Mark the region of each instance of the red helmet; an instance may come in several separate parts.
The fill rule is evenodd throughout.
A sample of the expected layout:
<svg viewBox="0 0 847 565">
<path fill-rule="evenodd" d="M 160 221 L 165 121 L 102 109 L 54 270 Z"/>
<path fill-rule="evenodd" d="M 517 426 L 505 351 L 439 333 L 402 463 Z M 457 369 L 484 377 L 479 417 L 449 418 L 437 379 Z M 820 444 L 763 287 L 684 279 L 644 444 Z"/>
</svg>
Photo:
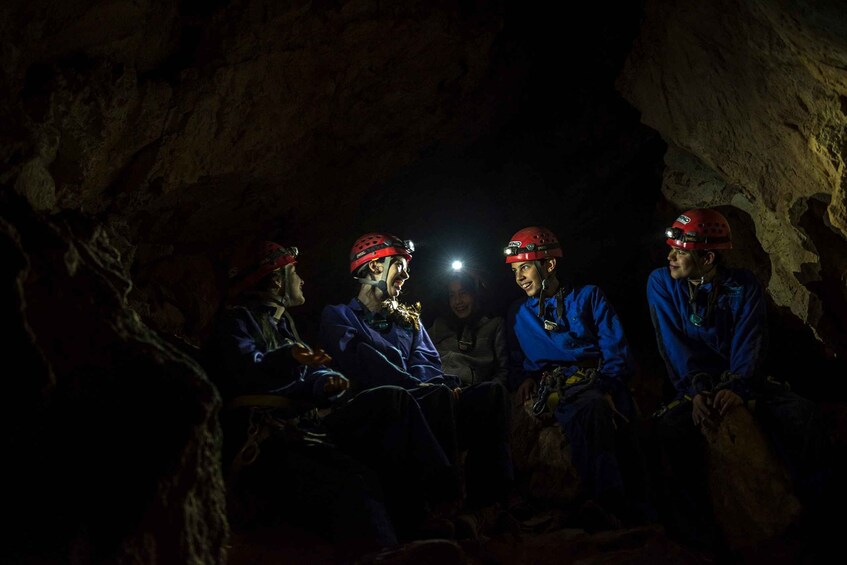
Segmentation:
<svg viewBox="0 0 847 565">
<path fill-rule="evenodd" d="M 687 250 L 697 249 L 706 250 L 731 249 L 732 247 L 730 227 L 725 217 L 719 212 L 712 209 L 704 208 L 702 209 L 692 209 L 684 212 L 674 221 L 673 225 L 665 230 L 666 242 L 671 247 Z"/>
<path fill-rule="evenodd" d="M 411 261 L 414 245 L 412 241 L 403 240 L 391 234 L 369 233 L 358 238 L 352 247 L 350 253 L 350 272 L 354 273 L 361 266 L 374 259 L 397 255 L 405 257 L 407 261 Z"/>
<path fill-rule="evenodd" d="M 296 263 L 300 251 L 295 247 L 284 247 L 269 240 L 250 244 L 233 255 L 230 268 L 228 274 L 230 282 L 230 294 L 234 296 L 252 287 L 269 274 L 286 265 Z"/>
<path fill-rule="evenodd" d="M 549 230 L 542 227 L 532 226 L 520 230 L 513 235 L 503 252 L 506 258 L 506 263 L 533 261 L 551 257 L 563 257 L 561 247 L 555 235 Z"/>
</svg>

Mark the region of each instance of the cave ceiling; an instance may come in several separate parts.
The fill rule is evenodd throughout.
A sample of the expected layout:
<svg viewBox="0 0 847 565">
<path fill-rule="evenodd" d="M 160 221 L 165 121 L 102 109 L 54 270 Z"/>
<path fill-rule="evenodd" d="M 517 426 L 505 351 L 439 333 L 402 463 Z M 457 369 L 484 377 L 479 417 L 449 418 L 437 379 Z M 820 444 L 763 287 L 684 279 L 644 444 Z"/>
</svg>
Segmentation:
<svg viewBox="0 0 847 565">
<path fill-rule="evenodd" d="M 354 237 L 379 228 L 421 241 L 417 273 L 432 275 L 447 253 L 466 252 L 495 271 L 500 248 L 514 230 L 529 224 L 547 224 L 570 243 L 570 258 L 624 302 L 641 300 L 645 272 L 663 258 L 659 230 L 681 209 L 705 205 L 722 207 L 736 226 L 741 258 L 763 276 L 773 303 L 809 330 L 833 354 L 844 351 L 847 210 L 844 175 L 847 114 L 847 21 L 840 2 L 756 0 L 697 3 L 670 0 L 560 7 L 541 13 L 514 2 L 276 2 L 246 0 L 230 2 L 6 2 L 2 8 L 3 167 L 0 182 L 45 215 L 78 212 L 106 227 L 134 282 L 133 305 L 150 324 L 169 333 L 196 334 L 207 324 L 222 292 L 222 259 L 237 240 L 263 235 L 300 246 L 314 304 L 347 299 L 346 254 Z M 497 270 L 496 284 L 509 289 L 508 276 Z"/>
</svg>

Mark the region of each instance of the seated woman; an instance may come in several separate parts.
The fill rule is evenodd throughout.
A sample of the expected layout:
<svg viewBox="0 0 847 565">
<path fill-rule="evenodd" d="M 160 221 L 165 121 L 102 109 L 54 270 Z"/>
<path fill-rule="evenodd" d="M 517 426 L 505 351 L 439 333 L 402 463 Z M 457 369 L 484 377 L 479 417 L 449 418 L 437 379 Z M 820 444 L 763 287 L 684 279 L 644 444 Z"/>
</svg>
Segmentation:
<svg viewBox="0 0 847 565">
<path fill-rule="evenodd" d="M 459 376 L 464 387 L 487 381 L 495 381 L 507 386 L 508 356 L 503 318 L 498 316 L 489 317 L 482 311 L 484 286 L 479 277 L 467 272 L 461 271 L 455 273 L 447 280 L 446 291 L 450 313 L 435 319 L 428 331 L 441 358 L 444 372 Z"/>
</svg>

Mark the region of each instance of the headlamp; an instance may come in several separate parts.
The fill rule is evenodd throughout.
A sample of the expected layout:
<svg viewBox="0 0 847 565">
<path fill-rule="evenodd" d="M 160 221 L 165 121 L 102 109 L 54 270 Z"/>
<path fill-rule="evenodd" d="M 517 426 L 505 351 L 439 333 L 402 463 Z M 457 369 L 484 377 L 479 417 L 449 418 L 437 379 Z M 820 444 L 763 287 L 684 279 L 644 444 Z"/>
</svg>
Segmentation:
<svg viewBox="0 0 847 565">
<path fill-rule="evenodd" d="M 368 251 L 374 251 L 382 248 L 391 247 L 401 248 L 406 250 L 410 254 L 414 253 L 415 249 L 414 243 L 410 240 L 394 240 L 388 239 L 382 244 L 369 249 Z"/>
<path fill-rule="evenodd" d="M 693 232 L 685 233 L 684 230 L 678 227 L 670 227 L 665 230 L 665 236 L 675 241 L 699 243 L 717 243 L 726 238 L 710 238 L 706 236 L 698 236 Z"/>
<path fill-rule="evenodd" d="M 464 265 L 462 261 L 460 260 L 455 260 L 451 262 L 451 267 L 454 272 L 458 272 L 462 270 Z"/>
<path fill-rule="evenodd" d="M 282 247 L 277 249 L 261 262 L 266 263 L 272 263 L 276 261 L 279 257 L 285 256 L 289 256 L 296 260 L 299 255 L 299 249 L 294 246 L 286 248 Z"/>
<path fill-rule="evenodd" d="M 542 251 L 559 248 L 559 243 L 550 243 L 546 245 L 538 245 L 534 243 L 528 243 L 525 247 L 509 246 L 505 247 L 503 251 L 504 255 L 508 257 L 508 256 L 537 251 Z"/>
<path fill-rule="evenodd" d="M 676 227 L 669 227 L 665 229 L 665 234 L 667 238 L 675 240 L 682 240 L 684 235 L 683 229 Z"/>
</svg>

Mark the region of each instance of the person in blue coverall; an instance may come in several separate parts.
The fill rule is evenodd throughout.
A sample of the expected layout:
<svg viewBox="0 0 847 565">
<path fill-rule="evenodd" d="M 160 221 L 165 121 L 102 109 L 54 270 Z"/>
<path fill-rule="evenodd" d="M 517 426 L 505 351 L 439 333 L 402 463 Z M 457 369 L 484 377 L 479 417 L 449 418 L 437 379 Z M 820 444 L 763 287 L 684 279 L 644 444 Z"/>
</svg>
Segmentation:
<svg viewBox="0 0 847 565">
<path fill-rule="evenodd" d="M 310 527 L 330 537 L 345 558 L 355 558 L 368 551 L 394 548 L 404 536 L 412 537 L 426 518 L 428 495 L 423 488 L 409 488 L 409 483 L 424 482 L 450 468 L 449 461 L 429 428 L 415 400 L 401 387 L 386 386 L 354 394 L 346 377 L 326 365 L 332 359 L 321 349 L 313 349 L 301 340 L 289 310 L 304 303 L 303 282 L 296 270 L 298 250 L 271 242 L 256 242 L 235 253 L 230 275 L 230 298 L 216 320 L 214 333 L 207 346 L 206 365 L 226 404 L 221 416 L 224 433 L 225 473 L 231 474 L 228 486 L 239 494 L 250 493 L 260 504 L 259 517 L 273 519 L 275 513 L 283 513 L 297 525 Z"/>
<path fill-rule="evenodd" d="M 510 349 L 511 379 L 516 401 L 522 404 L 532 400 L 536 414 L 551 409 L 569 441 L 573 463 L 582 482 L 583 503 L 580 515 L 587 529 L 609 529 L 652 521 L 653 513 L 649 499 L 645 460 L 642 456 L 636 423 L 639 414 L 627 384 L 636 369 L 621 322 L 600 288 L 593 285 L 577 285 L 557 277 L 557 260 L 564 255 L 555 234 L 544 227 L 530 226 L 515 233 L 504 250 L 506 263 L 510 266 L 516 283 L 526 294 L 526 299 L 514 302 L 507 315 Z"/>
<path fill-rule="evenodd" d="M 647 284 L 647 297 L 660 355 L 664 361 L 675 396 L 654 415 L 657 434 L 677 482 L 677 503 L 673 505 L 674 516 L 669 520 L 690 543 L 707 545 L 721 542 L 712 517 L 705 472 L 705 449 L 701 427 L 715 428 L 723 416 L 739 406 L 750 409 L 795 480 L 798 496 L 813 506 L 819 505 L 829 479 L 829 439 L 817 405 L 791 392 L 789 386 L 762 375 L 760 370 L 768 345 L 767 309 L 762 285 L 750 270 L 725 266 L 723 253 L 732 248 L 731 229 L 726 219 L 718 210 L 703 208 L 684 211 L 665 232 L 666 242 L 669 247 L 668 265 L 651 271 Z"/>
<path fill-rule="evenodd" d="M 388 384 L 404 387 L 415 396 L 460 476 L 459 454 L 465 451 L 464 476 L 467 509 L 490 507 L 503 501 L 512 486 L 513 471 L 508 439 L 508 392 L 502 384 L 491 381 L 464 388 L 457 376 L 444 373 L 438 353 L 420 319 L 420 305 L 408 306 L 397 301 L 403 286 L 409 278 L 409 266 L 414 248 L 411 242 L 386 233 L 368 233 L 357 239 L 352 247 L 349 270 L 356 282 L 356 296 L 347 304 L 325 306 L 322 313 L 319 333 L 322 346 L 332 355 L 334 364 L 350 379 L 352 390 L 364 390 Z M 459 491 L 460 498 L 462 481 L 457 479 Z"/>
</svg>

